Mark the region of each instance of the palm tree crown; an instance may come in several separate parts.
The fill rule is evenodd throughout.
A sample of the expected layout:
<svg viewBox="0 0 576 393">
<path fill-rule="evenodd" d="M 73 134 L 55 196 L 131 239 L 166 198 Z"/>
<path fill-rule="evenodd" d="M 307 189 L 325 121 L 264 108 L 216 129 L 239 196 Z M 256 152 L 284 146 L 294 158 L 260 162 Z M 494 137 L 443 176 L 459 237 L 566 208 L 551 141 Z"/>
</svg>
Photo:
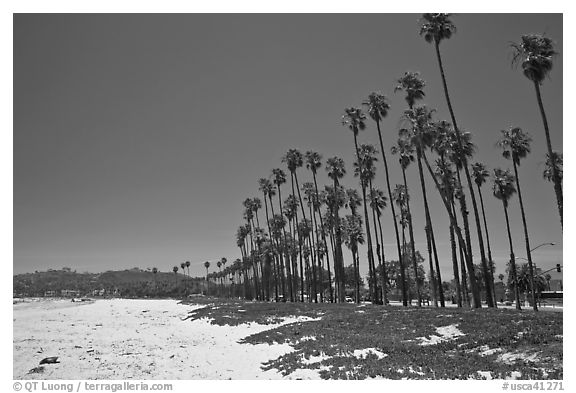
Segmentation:
<svg viewBox="0 0 576 393">
<path fill-rule="evenodd" d="M 483 163 L 477 162 L 478 163 L 473 163 L 471 166 L 474 180 L 478 187 L 481 187 L 486 181 L 489 176 L 489 173 L 486 167 Z"/>
<path fill-rule="evenodd" d="M 270 180 L 265 178 L 260 178 L 258 181 L 259 186 L 259 190 L 266 196 L 274 196 L 275 194 L 274 186 Z"/>
<path fill-rule="evenodd" d="M 394 92 L 401 91 L 406 91 L 406 100 L 410 108 L 415 104 L 416 100 L 421 100 L 425 95 L 423 89 L 425 86 L 425 81 L 421 78 L 419 72 L 407 72 L 397 81 L 398 85 L 395 87 Z"/>
<path fill-rule="evenodd" d="M 362 110 L 357 108 L 352 107 L 345 109 L 345 113 L 342 117 L 342 124 L 348 127 L 352 132 L 353 130 L 354 135 L 357 135 L 359 130 L 364 130 L 366 126 L 365 125 L 366 116 L 362 112 Z"/>
<path fill-rule="evenodd" d="M 282 184 L 286 183 L 286 176 L 285 172 L 282 169 L 276 168 L 272 170 L 272 175 L 274 178 L 273 182 L 278 186 L 280 186 Z"/>
<path fill-rule="evenodd" d="M 515 184 L 515 177 L 511 174 L 510 170 L 503 170 L 499 168 L 495 168 L 493 174 L 493 195 L 498 199 L 502 201 L 507 208 L 508 204 L 508 201 L 516 191 Z"/>
<path fill-rule="evenodd" d="M 525 158 L 530 151 L 530 143 L 533 139 L 519 127 L 510 127 L 509 129 L 501 131 L 502 135 L 502 139 L 497 143 L 503 150 L 503 154 L 504 158 L 513 160 L 516 165 L 520 165 L 520 159 Z"/>
<path fill-rule="evenodd" d="M 552 59 L 557 53 L 554 49 L 554 44 L 551 39 L 538 34 L 528 34 L 522 36 L 520 43 L 511 43 L 514 52 L 513 55 L 512 64 L 516 65 L 520 64 L 523 70 L 523 74 L 530 80 L 539 84 L 541 83 L 551 70 L 553 65 Z"/>
<path fill-rule="evenodd" d="M 548 181 L 553 182 L 553 174 L 552 165 L 554 165 L 558 173 L 560 179 L 562 182 L 563 174 L 563 157 L 562 153 L 554 152 L 552 154 L 552 161 L 547 153 L 546 157 L 545 168 L 543 172 L 543 177 Z"/>
<path fill-rule="evenodd" d="M 449 39 L 455 31 L 456 27 L 450 19 L 451 14 L 443 13 L 425 13 L 420 20 L 420 33 L 424 38 L 426 42 L 438 44 L 444 39 Z"/>
<path fill-rule="evenodd" d="M 297 168 L 302 167 L 303 163 L 303 156 L 301 152 L 299 150 L 295 149 L 289 149 L 286 154 L 282 157 L 282 162 L 285 162 L 290 172 L 295 172 Z"/>
<path fill-rule="evenodd" d="M 406 138 L 399 138 L 396 146 L 392 146 L 391 149 L 392 154 L 399 154 L 399 162 L 402 168 L 405 169 L 410 165 L 410 163 L 414 162 L 414 147 L 410 140 Z"/>
<path fill-rule="evenodd" d="M 328 175 L 332 180 L 341 179 L 346 173 L 344 160 L 339 157 L 332 157 L 327 160 L 326 164 L 326 168 Z"/>
<path fill-rule="evenodd" d="M 312 151 L 308 151 L 305 153 L 306 167 L 309 169 L 315 174 L 317 173 L 317 169 L 319 169 L 322 165 L 322 157 L 318 152 Z"/>
<path fill-rule="evenodd" d="M 367 111 L 369 115 L 374 121 L 378 122 L 387 116 L 390 106 L 385 95 L 383 95 L 377 92 L 373 92 L 369 95 L 368 100 L 363 102 L 363 105 L 367 106 Z"/>
</svg>

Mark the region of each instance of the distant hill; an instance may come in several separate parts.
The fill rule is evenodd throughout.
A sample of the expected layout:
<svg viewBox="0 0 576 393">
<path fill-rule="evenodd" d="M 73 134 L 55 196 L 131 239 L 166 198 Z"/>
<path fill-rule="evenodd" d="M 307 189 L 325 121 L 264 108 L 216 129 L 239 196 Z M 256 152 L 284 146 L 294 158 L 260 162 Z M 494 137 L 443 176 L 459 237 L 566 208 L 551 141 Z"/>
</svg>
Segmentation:
<svg viewBox="0 0 576 393">
<path fill-rule="evenodd" d="M 72 296 L 111 296 L 134 297 L 163 297 L 182 296 L 186 292 L 190 294 L 205 292 L 206 281 L 202 278 L 189 278 L 183 274 L 160 272 L 154 273 L 149 269 L 145 270 L 137 268 L 115 271 L 108 271 L 101 273 L 78 273 L 67 267 L 60 270 L 49 269 L 48 271 L 20 274 L 13 276 L 13 290 L 14 296 Z"/>
</svg>

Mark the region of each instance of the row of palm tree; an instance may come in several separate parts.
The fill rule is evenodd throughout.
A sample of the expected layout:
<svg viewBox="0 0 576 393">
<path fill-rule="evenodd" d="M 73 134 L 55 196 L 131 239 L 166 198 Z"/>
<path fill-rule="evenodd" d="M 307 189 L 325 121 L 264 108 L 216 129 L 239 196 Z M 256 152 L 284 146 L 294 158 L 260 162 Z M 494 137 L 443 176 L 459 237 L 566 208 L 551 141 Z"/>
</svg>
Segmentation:
<svg viewBox="0 0 576 393">
<path fill-rule="evenodd" d="M 378 92 L 371 92 L 360 107 L 345 108 L 341 123 L 352 132 L 355 155 L 352 174 L 359 179 L 360 193 L 355 189 L 345 189 L 340 183 L 346 172 L 344 159 L 331 156 L 324 164 L 331 183 L 319 189 L 317 175 L 323 164 L 321 153 L 313 151 L 302 152 L 290 148 L 282 158 L 291 179 L 287 198 L 282 198 L 282 186 L 288 182 L 287 172 L 275 167 L 268 178 L 259 178 L 258 185 L 264 201 L 265 224 L 261 226 L 258 212 L 263 208 L 259 197 L 244 199 L 244 224 L 237 229 L 236 241 L 242 255 L 230 267 L 213 275 L 222 287 L 239 284 L 245 297 L 266 300 L 283 298 L 292 301 L 345 301 L 345 285 L 343 244 L 350 249 L 356 281 L 355 298 L 360 302 L 360 270 L 359 245 L 366 243 L 369 291 L 372 303 L 386 304 L 388 291 L 382 220 L 385 208 L 389 205 L 394 229 L 399 265 L 403 305 L 409 304 L 405 269 L 411 269 L 417 275 L 413 212 L 407 180 L 407 173 L 411 163 L 416 162 L 423 204 L 431 296 L 434 306 L 446 305 L 433 223 L 431 219 L 426 177 L 432 180 L 448 216 L 452 265 L 458 306 L 481 307 L 480 287 L 484 287 L 487 306 L 495 308 L 494 269 L 482 189 L 491 175 L 483 162 L 470 163 L 475 151 L 471 133 L 458 127 L 450 96 L 440 46 L 441 42 L 451 37 L 455 30 L 449 14 L 424 14 L 420 22 L 420 35 L 434 46 L 450 120 L 434 120 L 434 110 L 417 102 L 424 100 L 426 83 L 417 72 L 407 72 L 397 80 L 396 92 L 404 92 L 407 108 L 403 113 L 396 145 L 384 146 L 381 126 L 391 107 L 386 96 Z M 511 195 L 518 193 L 526 248 L 532 298 L 535 298 L 535 281 L 526 216 L 519 181 L 518 166 L 530 151 L 530 138 L 520 127 L 509 127 L 498 142 L 506 159 L 511 159 L 514 173 L 496 167 L 493 173 L 493 195 L 503 202 L 511 255 L 509 269 L 515 288 L 516 306 L 520 309 L 518 284 L 508 211 Z M 547 119 L 542 103 L 540 86 L 552 67 L 552 58 L 556 54 L 551 39 L 534 34 L 522 36 L 521 43 L 511 45 L 514 51 L 513 64 L 520 64 L 526 77 L 534 83 L 545 131 L 548 151 L 544 178 L 553 183 L 562 226 L 562 155 L 552 150 Z M 376 124 L 380 151 L 372 144 L 359 142 L 360 132 L 367 128 L 365 111 Z M 391 186 L 387 150 L 398 157 L 403 183 Z M 472 237 L 468 214 L 468 201 L 472 206 L 481 264 L 474 265 Z M 387 193 L 374 186 L 380 153 Z M 305 164 L 313 180 L 300 184 L 298 172 Z M 416 279 L 416 298 L 418 306 L 422 305 L 422 283 Z M 412 266 L 405 266 L 404 261 L 412 261 Z M 411 255 L 406 259 L 404 250 Z"/>
</svg>

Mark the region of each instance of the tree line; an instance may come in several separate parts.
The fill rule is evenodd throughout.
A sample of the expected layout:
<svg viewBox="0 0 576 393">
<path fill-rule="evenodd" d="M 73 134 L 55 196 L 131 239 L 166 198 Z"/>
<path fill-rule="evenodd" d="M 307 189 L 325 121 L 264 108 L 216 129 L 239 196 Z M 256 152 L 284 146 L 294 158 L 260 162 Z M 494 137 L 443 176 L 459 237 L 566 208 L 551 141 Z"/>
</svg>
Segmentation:
<svg viewBox="0 0 576 393">
<path fill-rule="evenodd" d="M 289 149 L 281 159 L 286 168 L 273 168 L 269 177 L 257 179 L 261 197 L 251 197 L 244 200 L 243 224 L 237 228 L 236 241 L 241 256 L 223 273 L 219 270 L 217 279 L 241 280 L 246 288 L 244 296 L 261 300 L 318 301 L 343 302 L 346 296 L 343 245 L 349 249 L 356 282 L 355 297 L 359 302 L 360 283 L 358 245 L 367 243 L 369 298 L 374 304 L 387 304 L 390 282 L 384 250 L 382 223 L 386 207 L 394 228 L 399 277 L 403 306 L 408 304 L 407 271 L 418 277 L 411 195 L 417 192 L 421 193 L 424 211 L 427 265 L 432 303 L 443 307 L 446 301 L 443 287 L 435 231 L 428 203 L 432 191 L 427 189 L 425 178 L 431 178 L 448 218 L 453 276 L 457 306 L 481 307 L 480 287 L 485 288 L 486 306 L 495 308 L 494 269 L 482 187 L 491 180 L 493 196 L 502 201 L 510 252 L 508 271 L 517 306 L 520 310 L 520 289 L 508 215 L 512 195 L 517 194 L 522 219 L 531 294 L 533 299 L 536 287 L 525 208 L 521 191 L 518 165 L 530 152 L 531 137 L 519 127 L 504 129 L 497 143 L 504 157 L 512 162 L 512 169 L 494 168 L 491 174 L 483 162 L 472 162 L 476 150 L 471 133 L 459 128 L 451 102 L 445 69 L 440 50 L 441 42 L 451 37 L 455 30 L 450 14 L 423 14 L 419 22 L 419 34 L 434 47 L 450 120 L 435 119 L 435 110 L 419 103 L 425 96 L 426 83 L 417 72 L 407 72 L 398 79 L 394 92 L 404 94 L 407 106 L 403 113 L 395 146 L 384 146 L 381 127 L 390 107 L 387 97 L 379 92 L 371 92 L 360 106 L 344 108 L 341 124 L 352 133 L 355 156 L 351 171 L 359 181 L 359 189 L 345 188 L 340 184 L 347 171 L 344 160 L 335 156 L 324 160 L 320 152 Z M 520 42 L 511 44 L 514 55 L 512 61 L 534 85 L 546 139 L 547 155 L 543 178 L 553 183 L 560 220 L 562 226 L 562 154 L 552 150 L 549 129 L 540 88 L 551 69 L 556 52 L 552 40 L 540 34 L 522 35 Z M 377 131 L 379 146 L 359 141 L 360 132 L 367 128 L 369 120 Z M 403 182 L 392 187 L 389 174 L 390 169 L 388 151 L 396 158 Z M 407 173 L 412 163 L 416 163 L 420 189 L 412 190 L 407 187 Z M 386 187 L 383 191 L 374 185 L 380 159 Z M 324 167 L 331 182 L 320 188 L 317 179 L 318 171 Z M 422 281 L 415 280 L 415 294 L 418 307 L 422 304 Z M 299 176 L 305 165 L 310 181 L 301 182 Z M 480 263 L 475 266 L 472 249 L 478 246 Z M 472 230 L 477 234 L 478 244 L 472 245 Z M 263 207 L 265 215 L 261 222 L 259 213 Z M 472 224 L 469 216 L 470 204 L 472 208 Z M 324 282 L 328 290 L 323 293 Z"/>
</svg>

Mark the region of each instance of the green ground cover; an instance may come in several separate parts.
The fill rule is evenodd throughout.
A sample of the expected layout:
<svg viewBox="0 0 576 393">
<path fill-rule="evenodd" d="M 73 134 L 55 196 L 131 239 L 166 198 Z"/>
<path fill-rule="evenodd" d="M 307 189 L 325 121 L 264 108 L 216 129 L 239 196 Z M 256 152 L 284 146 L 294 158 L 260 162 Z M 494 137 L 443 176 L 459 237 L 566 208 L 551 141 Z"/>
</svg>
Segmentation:
<svg viewBox="0 0 576 393">
<path fill-rule="evenodd" d="M 482 379 L 486 378 L 563 379 L 563 350 L 562 313 L 523 311 L 505 309 L 407 308 L 392 306 L 386 307 L 363 304 L 269 303 L 209 299 L 196 299 L 190 303 L 205 303 L 207 307 L 191 312 L 187 319 L 209 318 L 215 325 L 234 325 L 252 322 L 263 324 L 277 323 L 290 316 L 307 316 L 316 320 L 289 324 L 246 337 L 241 342 L 247 345 L 266 343 L 289 343 L 295 350 L 262 365 L 263 369 L 276 369 L 287 375 L 298 369 L 315 369 L 323 379 L 363 379 L 368 378 L 407 379 Z M 427 340 L 432 345 L 423 345 Z"/>
</svg>

